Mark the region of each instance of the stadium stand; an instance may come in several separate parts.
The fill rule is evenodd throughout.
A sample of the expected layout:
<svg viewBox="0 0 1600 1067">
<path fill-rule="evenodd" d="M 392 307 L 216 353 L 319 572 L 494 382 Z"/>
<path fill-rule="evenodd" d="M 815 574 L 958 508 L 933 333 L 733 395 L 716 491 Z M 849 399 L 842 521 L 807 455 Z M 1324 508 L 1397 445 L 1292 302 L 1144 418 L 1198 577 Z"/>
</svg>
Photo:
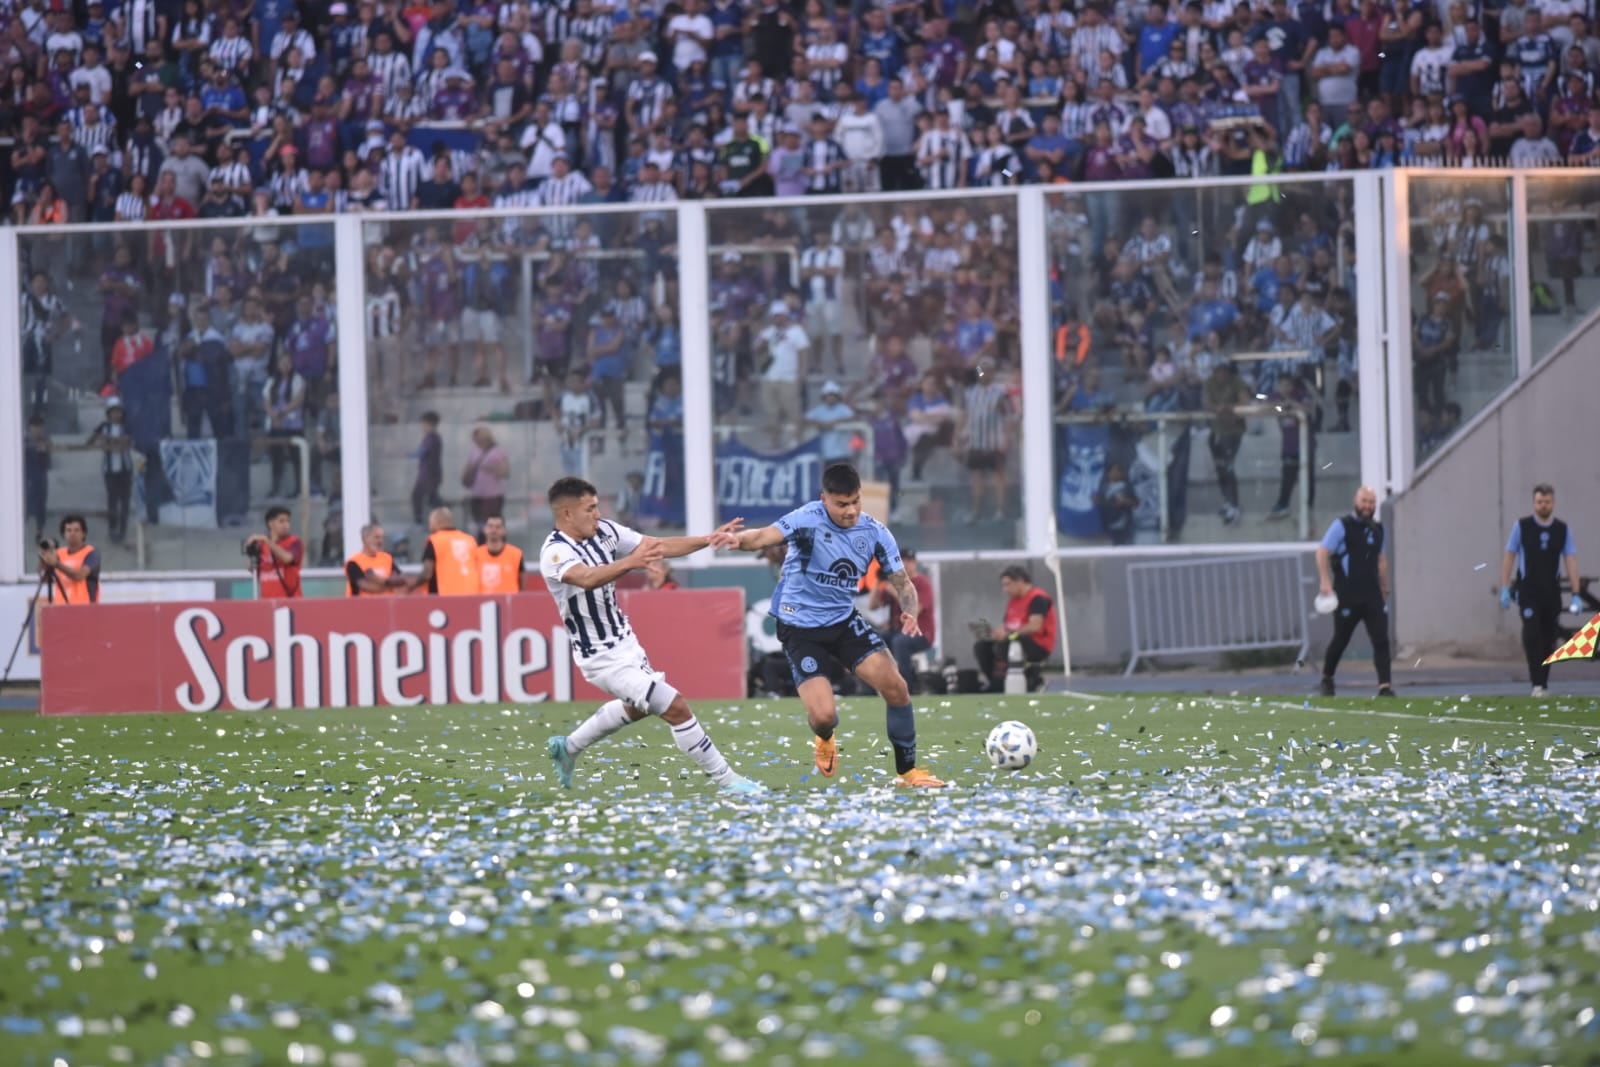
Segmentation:
<svg viewBox="0 0 1600 1067">
<path fill-rule="evenodd" d="M 144 356 L 162 359 L 188 434 L 243 442 L 245 464 L 263 436 L 303 436 L 320 523 L 336 517 L 337 411 L 330 213 L 613 205 L 633 211 L 373 226 L 366 295 L 374 424 L 387 427 L 372 476 L 381 513 L 406 515 L 416 486 L 413 424 L 425 410 L 441 413 L 450 483 L 476 424 L 492 406 L 521 423 L 518 454 L 562 455 L 620 486 L 643 461 L 647 432 L 671 433 L 679 346 L 672 201 L 970 188 L 970 198 L 729 209 L 711 215 L 714 371 L 719 433 L 757 447 L 780 448 L 801 421 L 833 430 L 828 444 L 892 483 L 897 511 L 930 531 L 963 522 L 990 548 L 1017 544 L 1019 395 L 1015 204 L 992 193 L 1023 182 L 1049 185 L 1057 412 L 1203 412 L 1218 363 L 1239 366 L 1245 395 L 1309 411 L 1314 455 L 1355 468 L 1354 257 L 1349 186 L 1333 179 L 1356 168 L 1600 163 L 1600 111 L 1593 103 L 1600 44 L 1579 6 L 1319 2 L 1092 4 L 1046 0 L 968 4 L 598 0 L 411 3 L 182 0 L 38 1 L 0 6 L 0 130 L 12 140 L 3 185 L 18 224 L 215 219 L 216 230 L 110 232 L 27 245 L 23 321 L 29 404 L 53 433 L 87 432 L 100 417 L 89 397 L 137 389 Z M 1467 185 L 1418 207 L 1414 251 L 1437 265 L 1416 290 L 1422 455 L 1493 394 L 1509 307 L 1504 185 L 1475 192 Z M 1293 432 L 1257 422 L 1232 446 L 1229 426 L 1193 424 L 1214 456 L 1190 509 L 1218 519 L 1189 538 L 1227 539 L 1242 510 L 1223 467 L 1267 484 L 1255 517 L 1289 515 Z M 1072 182 L 1253 175 L 1263 180 L 1170 197 L 1146 191 L 1074 196 Z M 1580 225 L 1555 219 L 1540 240 L 1569 312 Z M 1062 470 L 1077 440 L 1108 432 L 1061 424 L 1055 450 Z M 272 482 L 230 504 L 293 488 L 277 450 Z M 1285 172 L 1327 173 L 1324 184 L 1269 184 Z M 274 411 L 274 389 L 303 398 L 289 413 Z M 956 463 L 953 444 L 995 458 Z"/>
</svg>

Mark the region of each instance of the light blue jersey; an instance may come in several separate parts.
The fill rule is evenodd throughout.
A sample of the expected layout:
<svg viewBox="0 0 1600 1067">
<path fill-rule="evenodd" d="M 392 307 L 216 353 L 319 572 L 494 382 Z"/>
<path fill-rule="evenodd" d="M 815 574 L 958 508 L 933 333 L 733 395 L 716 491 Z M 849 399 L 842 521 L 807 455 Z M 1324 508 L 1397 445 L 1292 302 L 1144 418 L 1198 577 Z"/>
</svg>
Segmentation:
<svg viewBox="0 0 1600 1067">
<path fill-rule="evenodd" d="M 838 527 L 829 517 L 822 501 L 813 501 L 781 518 L 775 525 L 785 536 L 789 546 L 768 612 L 782 623 L 801 628 L 817 628 L 840 624 L 853 614 L 860 581 L 873 559 L 878 560 L 882 578 L 903 570 L 900 549 L 887 527 L 863 513 L 853 528 Z"/>
</svg>

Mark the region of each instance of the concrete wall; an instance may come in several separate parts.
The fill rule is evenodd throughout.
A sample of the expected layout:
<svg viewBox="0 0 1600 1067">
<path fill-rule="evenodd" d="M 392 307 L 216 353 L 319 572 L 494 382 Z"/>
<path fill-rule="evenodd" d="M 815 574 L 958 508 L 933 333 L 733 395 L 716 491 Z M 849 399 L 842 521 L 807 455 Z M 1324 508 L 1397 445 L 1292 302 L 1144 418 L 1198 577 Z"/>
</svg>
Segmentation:
<svg viewBox="0 0 1600 1067">
<path fill-rule="evenodd" d="M 1600 401 L 1600 320 L 1592 320 L 1464 431 L 1393 501 L 1395 616 L 1397 636 L 1407 647 L 1501 658 L 1519 656 L 1520 623 L 1514 612 L 1501 612 L 1493 598 L 1510 524 L 1531 512 L 1531 487 L 1545 481 L 1556 488 L 1556 514 L 1574 528 L 1583 575 L 1600 572 L 1600 445 L 1595 440 L 1596 406 Z"/>
</svg>

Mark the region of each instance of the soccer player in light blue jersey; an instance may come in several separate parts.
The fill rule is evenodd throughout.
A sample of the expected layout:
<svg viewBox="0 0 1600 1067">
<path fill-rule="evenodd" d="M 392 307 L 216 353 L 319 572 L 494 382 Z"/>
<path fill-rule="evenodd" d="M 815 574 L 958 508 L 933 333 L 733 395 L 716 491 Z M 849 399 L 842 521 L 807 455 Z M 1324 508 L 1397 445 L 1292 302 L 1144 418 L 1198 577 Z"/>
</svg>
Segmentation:
<svg viewBox="0 0 1600 1067">
<path fill-rule="evenodd" d="M 821 498 L 787 514 L 772 526 L 740 533 L 733 547 L 752 552 L 787 543 L 788 549 L 770 609 L 815 737 L 815 763 L 819 773 L 832 778 L 838 766 L 834 735 L 838 722 L 836 700 L 828 676 L 830 659 L 851 670 L 884 698 L 887 706 L 887 731 L 894 754 L 897 785 L 941 788 L 945 783 L 916 765 L 916 730 L 909 690 L 878 632 L 856 611 L 855 600 L 861 578 L 874 560 L 900 600 L 902 632 L 917 636 L 918 595 L 902 564 L 900 550 L 890 530 L 861 511 L 859 474 L 851 464 L 838 463 L 823 471 Z"/>
</svg>

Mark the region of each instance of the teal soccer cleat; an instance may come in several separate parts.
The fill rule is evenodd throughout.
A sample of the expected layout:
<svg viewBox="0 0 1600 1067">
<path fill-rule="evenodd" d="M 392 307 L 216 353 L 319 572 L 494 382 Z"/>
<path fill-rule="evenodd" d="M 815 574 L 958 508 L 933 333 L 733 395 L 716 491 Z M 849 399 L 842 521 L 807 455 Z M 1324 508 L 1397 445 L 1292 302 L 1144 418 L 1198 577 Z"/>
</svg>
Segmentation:
<svg viewBox="0 0 1600 1067">
<path fill-rule="evenodd" d="M 573 775 L 575 767 L 575 757 L 568 752 L 566 737 L 558 735 L 550 738 L 547 743 L 547 750 L 555 765 L 562 788 L 569 789 L 573 788 Z"/>
</svg>

